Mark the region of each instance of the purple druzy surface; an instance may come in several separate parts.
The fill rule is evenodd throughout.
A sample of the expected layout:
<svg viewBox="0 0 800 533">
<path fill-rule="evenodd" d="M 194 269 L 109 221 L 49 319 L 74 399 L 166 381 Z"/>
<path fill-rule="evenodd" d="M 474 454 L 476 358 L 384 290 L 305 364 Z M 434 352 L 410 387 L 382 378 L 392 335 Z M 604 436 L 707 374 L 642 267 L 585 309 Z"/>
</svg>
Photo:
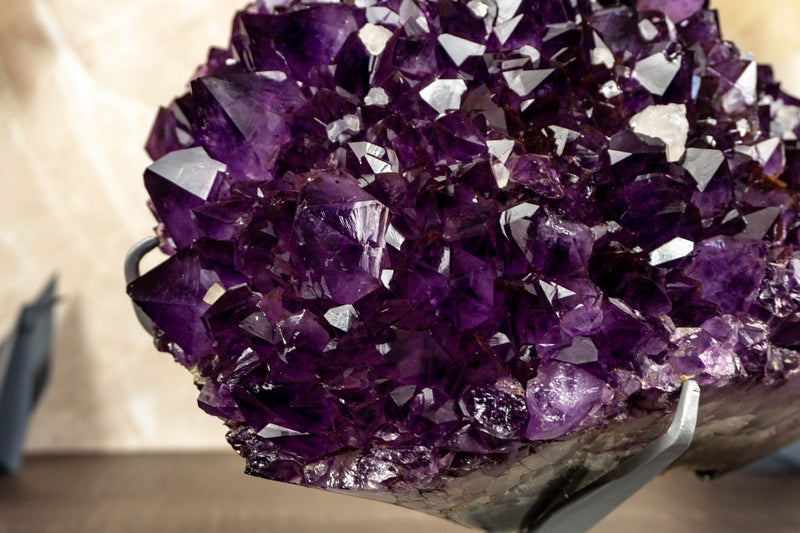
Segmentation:
<svg viewBox="0 0 800 533">
<path fill-rule="evenodd" d="M 201 389 L 199 407 L 226 421 L 230 443 L 247 460 L 248 473 L 288 482 L 338 489 L 426 489 L 488 465 L 511 462 L 535 451 L 538 444 L 657 407 L 689 377 L 710 388 L 783 379 L 796 370 L 800 345 L 800 143 L 800 101 L 781 93 L 769 70 L 721 39 L 716 15 L 699 0 L 377 0 L 351 3 L 262 2 L 236 14 L 229 48 L 212 51 L 187 93 L 159 112 L 146 148 L 155 161 L 144 174 L 166 261 L 131 284 L 128 292 L 156 324 L 158 345 L 192 370 Z"/>
</svg>

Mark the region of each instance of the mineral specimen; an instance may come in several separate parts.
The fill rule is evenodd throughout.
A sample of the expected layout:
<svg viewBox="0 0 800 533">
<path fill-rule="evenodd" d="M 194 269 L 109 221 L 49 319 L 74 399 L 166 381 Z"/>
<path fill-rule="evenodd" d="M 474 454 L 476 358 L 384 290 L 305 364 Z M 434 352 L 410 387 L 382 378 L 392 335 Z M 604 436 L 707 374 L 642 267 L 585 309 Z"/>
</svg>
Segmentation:
<svg viewBox="0 0 800 533">
<path fill-rule="evenodd" d="M 156 324 L 158 345 L 195 373 L 201 409 L 226 421 L 230 443 L 246 460 L 248 473 L 285 482 L 354 491 L 442 514 L 474 526 L 469 507 L 534 492 L 579 467 L 589 480 L 658 434 L 683 379 L 694 378 L 705 388 L 697 446 L 685 460 L 695 468 L 722 470 L 747 462 L 798 436 L 797 414 L 786 414 L 785 399 L 797 396 L 800 340 L 800 101 L 783 94 L 768 69 L 721 38 L 716 14 L 698 0 L 358 0 L 339 3 L 263 0 L 236 15 L 229 48 L 213 49 L 185 94 L 159 112 L 146 148 L 155 161 L 144 173 L 162 249 L 170 258 L 129 286 L 129 293 Z M 748 400 L 733 405 L 727 398 L 747 392 Z"/>
</svg>

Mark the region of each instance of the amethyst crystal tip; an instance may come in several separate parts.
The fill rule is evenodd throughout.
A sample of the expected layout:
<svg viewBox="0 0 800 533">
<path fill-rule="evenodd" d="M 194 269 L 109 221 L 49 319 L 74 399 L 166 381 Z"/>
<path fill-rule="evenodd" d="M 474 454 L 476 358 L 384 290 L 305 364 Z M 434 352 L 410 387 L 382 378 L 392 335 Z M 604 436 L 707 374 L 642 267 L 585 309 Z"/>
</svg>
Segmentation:
<svg viewBox="0 0 800 533">
<path fill-rule="evenodd" d="M 398 494 L 440 488 L 450 480 L 526 460 L 548 442 L 665 409 L 683 379 L 694 378 L 707 389 L 781 383 L 796 373 L 800 343 L 800 206 L 800 101 L 782 93 L 769 70 L 721 39 L 716 16 L 701 0 L 361 0 L 339 3 L 263 1 L 236 14 L 229 48 L 212 51 L 185 94 L 159 112 L 146 148 L 155 161 L 144 175 L 167 261 L 131 284 L 128 292 L 157 325 L 159 345 L 192 371 L 201 387 L 199 407 L 226 421 L 230 444 L 247 460 L 248 473 L 288 482 L 338 489 L 389 490 Z"/>
</svg>

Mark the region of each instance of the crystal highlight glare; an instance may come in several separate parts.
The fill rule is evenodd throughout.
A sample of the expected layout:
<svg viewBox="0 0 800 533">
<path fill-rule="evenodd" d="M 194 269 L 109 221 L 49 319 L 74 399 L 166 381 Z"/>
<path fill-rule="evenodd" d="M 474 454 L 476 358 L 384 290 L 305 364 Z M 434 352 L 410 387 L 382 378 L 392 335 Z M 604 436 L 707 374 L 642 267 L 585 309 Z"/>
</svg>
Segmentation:
<svg viewBox="0 0 800 533">
<path fill-rule="evenodd" d="M 800 101 L 781 92 L 770 71 L 720 38 L 716 15 L 699 1 L 529 0 L 418 1 L 358 0 L 354 3 L 259 2 L 236 15 L 229 49 L 213 49 L 185 94 L 159 112 L 146 148 L 155 161 L 144 174 L 165 262 L 130 285 L 129 294 L 156 324 L 158 345 L 192 371 L 200 388 L 199 407 L 226 421 L 230 444 L 247 460 L 247 472 L 272 479 L 332 489 L 389 492 L 437 509 L 457 505 L 411 498 L 476 472 L 503 471 L 545 449 L 542 444 L 662 411 L 686 378 L 712 388 L 783 383 L 800 367 L 800 203 Z"/>
</svg>

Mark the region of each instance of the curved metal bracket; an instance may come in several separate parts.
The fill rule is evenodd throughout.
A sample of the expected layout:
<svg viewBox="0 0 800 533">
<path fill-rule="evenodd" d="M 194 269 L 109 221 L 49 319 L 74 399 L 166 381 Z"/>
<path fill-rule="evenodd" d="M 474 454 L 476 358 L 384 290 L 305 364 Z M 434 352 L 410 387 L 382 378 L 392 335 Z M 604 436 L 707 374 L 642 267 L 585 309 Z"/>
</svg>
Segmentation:
<svg viewBox="0 0 800 533">
<path fill-rule="evenodd" d="M 566 495 L 561 503 L 542 516 L 526 517 L 520 527 L 521 533 L 571 533 L 587 531 L 680 457 L 689 447 L 693 439 L 698 414 L 700 390 L 696 381 L 687 381 L 683 384 L 675 415 L 667 431 L 638 454 L 628 460 L 587 487 L 571 495 Z"/>
<path fill-rule="evenodd" d="M 155 237 L 149 237 L 137 243 L 129 249 L 126 255 L 124 263 L 124 273 L 127 286 L 140 277 L 140 271 L 139 266 L 143 257 L 158 246 L 158 239 Z M 146 331 L 152 335 L 154 330 L 154 325 L 152 321 L 136 303 L 133 303 L 134 310 L 140 323 Z"/>
</svg>

